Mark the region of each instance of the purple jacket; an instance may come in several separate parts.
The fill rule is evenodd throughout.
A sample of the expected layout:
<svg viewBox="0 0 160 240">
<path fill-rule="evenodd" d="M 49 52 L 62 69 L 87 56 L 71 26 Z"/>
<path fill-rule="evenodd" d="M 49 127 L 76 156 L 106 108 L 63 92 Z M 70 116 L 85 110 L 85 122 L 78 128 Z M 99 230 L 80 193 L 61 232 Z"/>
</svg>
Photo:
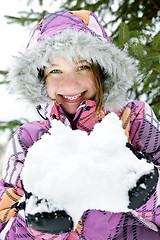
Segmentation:
<svg viewBox="0 0 160 240">
<path fill-rule="evenodd" d="M 28 231 L 24 215 L 24 211 L 22 210 L 14 217 L 10 218 L 7 223 L 0 222 L 0 240 L 29 239 L 70 239 L 74 240 L 78 239 L 89 240 L 105 240 L 109 239 L 116 240 L 133 240 L 131 239 L 149 240 L 153 239 L 156 240 L 160 239 L 160 234 L 159 230 L 160 224 L 160 205 L 159 184 L 158 182 L 157 190 L 145 204 L 135 211 L 133 211 L 126 213 L 113 213 L 105 211 L 95 210 L 87 210 L 83 213 L 76 231 L 76 235 L 72 236 L 67 233 L 59 235 L 53 235 L 48 238 L 42 235 L 37 236 Z M 34 122 L 28 123 L 19 128 L 10 141 L 3 169 L 3 178 L 0 183 L 0 196 L 2 197 L 7 188 L 14 188 L 20 192 L 20 176 L 28 149 L 30 147 L 45 133 L 50 129 L 50 122 L 53 118 L 57 118 L 65 124 L 74 129 L 80 129 L 89 133 L 91 132 L 95 124 L 99 121 L 95 115 L 91 118 L 96 106 L 95 102 L 88 100 L 78 109 L 74 119 L 70 121 L 59 104 L 58 108 L 54 102 L 45 106 L 43 114 L 46 120 L 39 122 Z M 160 125 L 150 107 L 145 102 L 132 101 L 127 103 L 127 106 L 131 109 L 129 134 L 131 142 L 138 150 L 144 153 L 151 153 L 156 151 L 160 144 Z M 153 156 L 153 162 L 156 166 L 160 166 L 160 152 L 156 152 Z M 125 108 L 117 114 L 120 118 Z"/>
<path fill-rule="evenodd" d="M 49 14 L 44 18 L 34 30 L 27 48 L 25 52 L 16 58 L 16 62 L 11 67 L 8 77 L 11 82 L 13 89 L 26 99 L 37 104 L 40 102 L 46 103 L 51 101 L 48 96 L 43 79 L 39 77 L 45 66 L 48 66 L 49 60 L 58 55 L 65 57 L 67 59 L 84 59 L 91 63 L 98 64 L 103 72 L 103 104 L 107 112 L 116 112 L 120 118 L 124 110 L 117 112 L 125 104 L 126 93 L 128 89 L 132 85 L 136 71 L 133 59 L 127 56 L 126 52 L 122 51 L 110 42 L 107 34 L 94 13 L 85 10 L 72 12 L 67 11 Z M 8 211 L 3 217 L 4 221 L 0 222 L 1 227 L 0 240 L 29 239 L 39 239 L 74 240 L 78 239 L 89 240 L 140 240 L 160 239 L 159 228 L 160 224 L 159 207 L 159 186 L 148 202 L 135 211 L 124 213 L 113 213 L 105 211 L 95 210 L 84 210 L 76 231 L 69 234 L 46 236 L 29 231 L 25 219 L 23 210 L 19 211 L 17 215 L 6 220 L 8 216 Z M 77 110 L 75 117 L 72 121 L 68 119 L 60 106 L 56 107 L 53 102 L 45 105 L 44 112 L 44 116 L 48 118 L 41 122 L 35 122 L 29 123 L 19 128 L 12 138 L 9 145 L 3 169 L 3 179 L 1 182 L 1 197 L 3 201 L 5 193 L 10 201 L 17 200 L 6 190 L 12 188 L 13 192 L 23 196 L 20 183 L 20 176 L 28 149 L 50 128 L 50 122 L 52 118 L 56 118 L 75 129 L 77 128 L 90 134 L 95 124 L 99 121 L 93 113 L 95 108 L 95 103 L 89 100 Z M 133 101 L 127 104 L 131 111 L 131 113 L 128 117 L 130 123 L 129 135 L 132 144 L 140 151 L 150 153 L 155 152 L 158 148 L 160 144 L 160 138 L 159 123 L 150 108 L 146 103 Z M 160 153 L 157 152 L 153 154 L 153 163 L 158 166 L 160 161 Z"/>
</svg>

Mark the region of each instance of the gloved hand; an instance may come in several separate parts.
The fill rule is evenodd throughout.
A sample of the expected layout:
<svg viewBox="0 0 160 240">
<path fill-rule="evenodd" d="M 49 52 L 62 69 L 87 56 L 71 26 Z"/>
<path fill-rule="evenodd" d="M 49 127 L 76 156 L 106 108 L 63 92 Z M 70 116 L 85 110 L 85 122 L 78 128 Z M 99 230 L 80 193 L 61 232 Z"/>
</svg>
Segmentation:
<svg viewBox="0 0 160 240">
<path fill-rule="evenodd" d="M 73 222 L 71 217 L 63 210 L 49 211 L 49 203 L 46 199 L 40 199 L 36 196 L 31 193 L 26 192 L 22 182 L 22 187 L 25 193 L 25 201 L 20 203 L 17 202 L 13 207 L 19 210 L 23 209 L 27 210 L 25 217 L 28 224 L 32 229 L 39 231 L 43 233 L 55 234 L 59 234 L 69 232 L 72 230 L 73 226 Z M 32 206 L 32 209 L 30 214 L 30 212 L 31 206 L 27 209 L 28 205 Z M 45 209 L 45 212 L 44 210 L 40 211 L 40 209 Z"/>
<path fill-rule="evenodd" d="M 129 193 L 129 200 L 130 202 L 128 207 L 131 209 L 136 209 L 140 207 L 147 202 L 154 192 L 157 186 L 158 178 L 159 177 L 158 170 L 155 166 L 153 170 L 148 174 L 144 175 L 137 180 L 136 186 L 129 190 L 128 195 Z M 152 158 L 152 156 L 148 154 L 145 155 L 140 152 L 138 152 L 134 146 L 128 142 L 126 145 L 137 157 L 139 159 L 145 158 L 147 162 L 151 162 Z"/>
<path fill-rule="evenodd" d="M 71 231 L 73 226 L 73 222 L 70 216 L 63 210 L 58 210 L 60 211 L 50 212 L 43 212 L 41 213 L 39 212 L 35 214 L 27 214 L 26 216 L 26 220 L 30 227 L 34 229 L 43 233 L 55 234 L 59 234 L 69 232 Z"/>
</svg>

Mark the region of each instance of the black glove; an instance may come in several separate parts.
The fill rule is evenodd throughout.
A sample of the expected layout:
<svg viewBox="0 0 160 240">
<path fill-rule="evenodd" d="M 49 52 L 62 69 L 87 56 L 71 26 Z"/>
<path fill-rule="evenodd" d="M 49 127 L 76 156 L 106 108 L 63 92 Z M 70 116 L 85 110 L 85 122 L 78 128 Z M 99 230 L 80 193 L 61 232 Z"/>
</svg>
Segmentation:
<svg viewBox="0 0 160 240">
<path fill-rule="evenodd" d="M 59 211 L 51 212 L 52 213 L 47 212 L 37 213 L 33 215 L 30 214 L 26 215 L 26 220 L 27 222 L 30 226 L 32 228 L 43 233 L 56 234 L 64 233 L 69 232 L 72 230 L 73 224 L 72 218 L 64 211 L 60 210 Z"/>
<path fill-rule="evenodd" d="M 140 207 L 147 202 L 152 195 L 155 191 L 157 186 L 158 178 L 159 177 L 158 170 L 155 166 L 153 170 L 148 174 L 143 175 L 138 181 L 137 180 L 136 186 L 129 190 L 128 195 L 129 193 L 129 200 L 130 202 L 128 208 L 133 209 L 133 210 L 138 208 Z M 148 154 L 142 154 L 142 153 L 137 151 L 136 149 L 132 144 L 128 143 L 126 145 L 137 157 L 139 159 L 145 158 L 147 162 L 151 162 L 152 158 L 152 155 Z"/>
<path fill-rule="evenodd" d="M 63 210 L 55 210 L 57 211 L 47 212 L 41 212 L 43 213 L 38 212 L 34 214 L 31 214 L 27 213 L 25 217 L 27 222 L 30 227 L 34 229 L 43 233 L 55 234 L 59 234 L 69 232 L 72 230 L 73 226 L 73 222 L 71 217 Z M 30 197 L 33 196 L 36 198 L 35 209 L 43 200 L 43 205 L 45 200 L 46 206 L 48 206 L 48 204 L 47 200 L 39 199 L 31 193 L 26 192 L 26 189 L 25 191 L 22 181 L 22 187 L 24 191 L 25 195 L 25 202 L 20 202 L 15 203 L 12 207 L 16 208 L 18 211 L 22 209 L 25 209 L 27 205 L 30 200 Z"/>
</svg>

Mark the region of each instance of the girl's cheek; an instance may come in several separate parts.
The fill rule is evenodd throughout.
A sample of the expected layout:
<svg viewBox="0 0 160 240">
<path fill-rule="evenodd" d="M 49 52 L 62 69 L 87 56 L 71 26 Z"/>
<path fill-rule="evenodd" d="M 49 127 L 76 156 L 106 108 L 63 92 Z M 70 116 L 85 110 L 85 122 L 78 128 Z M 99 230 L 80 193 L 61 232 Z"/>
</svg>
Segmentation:
<svg viewBox="0 0 160 240">
<path fill-rule="evenodd" d="M 52 95 L 55 94 L 56 88 L 55 82 L 54 84 L 52 81 L 46 81 L 46 84 L 45 84 L 47 92 L 50 97 L 51 93 Z"/>
</svg>

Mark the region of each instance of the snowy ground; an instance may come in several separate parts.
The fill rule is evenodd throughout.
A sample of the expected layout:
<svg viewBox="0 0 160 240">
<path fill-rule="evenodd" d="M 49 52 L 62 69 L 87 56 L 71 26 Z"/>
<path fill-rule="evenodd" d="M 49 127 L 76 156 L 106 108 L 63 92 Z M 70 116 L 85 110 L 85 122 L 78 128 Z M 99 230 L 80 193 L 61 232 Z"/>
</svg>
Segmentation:
<svg viewBox="0 0 160 240">
<path fill-rule="evenodd" d="M 79 130 L 72 130 L 68 127 L 64 126 L 60 121 L 53 120 L 50 134 L 44 134 L 41 139 L 30 148 L 26 158 L 25 165 L 22 171 L 22 177 L 25 189 L 29 192 L 31 192 L 40 198 L 48 199 L 50 203 L 50 207 L 49 211 L 54 211 L 56 206 L 57 209 L 64 209 L 74 220 L 75 226 L 84 210 L 91 209 L 101 209 L 115 212 L 128 211 L 129 198 L 128 197 L 128 190 L 134 187 L 138 179 L 143 175 L 153 170 L 153 165 L 148 163 L 144 160 L 138 160 L 129 149 L 125 147 L 127 140 L 121 125 L 122 123 L 119 119 L 116 114 L 112 113 L 106 116 L 101 123 L 97 123 L 92 133 L 88 137 L 87 133 Z M 36 207 L 34 197 L 32 197 L 27 206 L 26 212 L 33 214 L 39 211 L 48 211 L 46 205 L 42 203 Z"/>
</svg>

